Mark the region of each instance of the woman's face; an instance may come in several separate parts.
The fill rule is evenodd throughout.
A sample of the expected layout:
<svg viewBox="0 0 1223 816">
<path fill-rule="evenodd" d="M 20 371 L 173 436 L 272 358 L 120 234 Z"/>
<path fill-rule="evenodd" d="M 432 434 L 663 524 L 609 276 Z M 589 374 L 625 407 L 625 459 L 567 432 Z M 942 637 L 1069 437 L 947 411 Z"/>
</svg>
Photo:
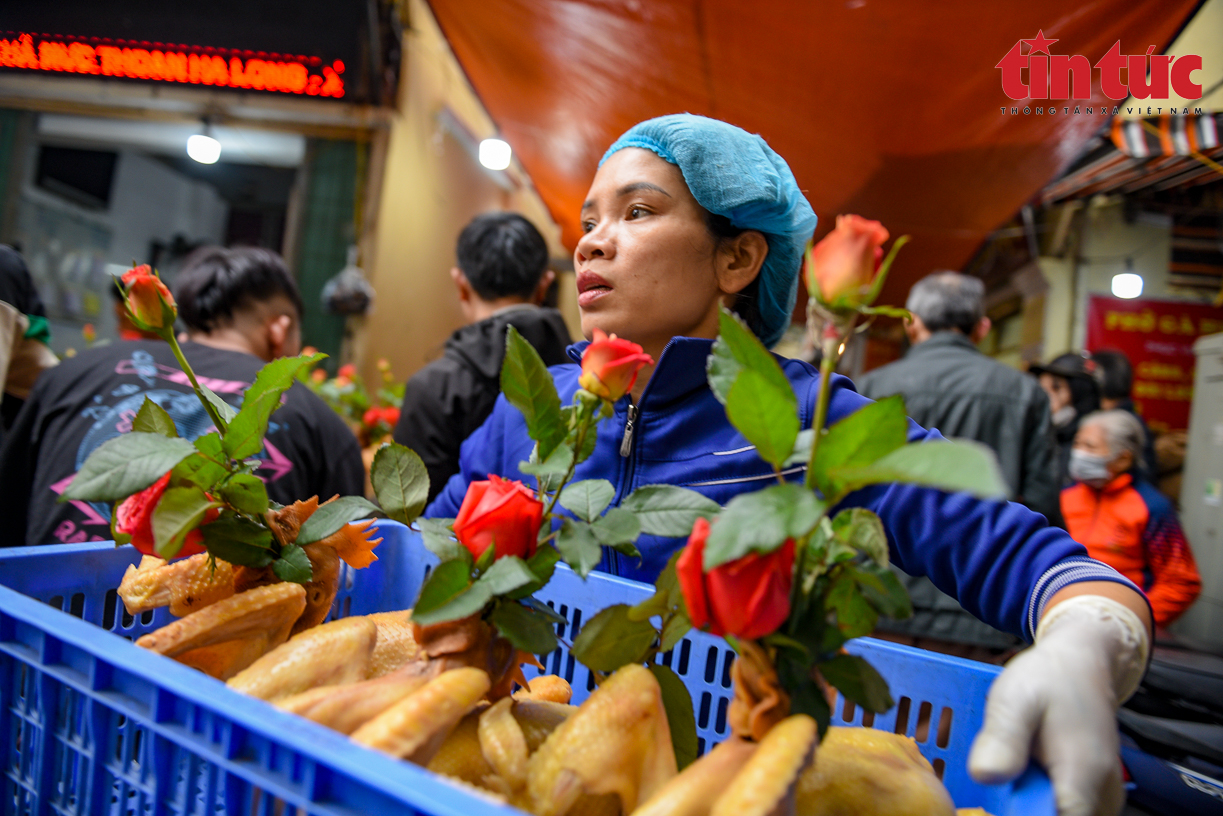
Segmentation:
<svg viewBox="0 0 1223 816">
<path fill-rule="evenodd" d="M 1115 456 L 1110 446 L 1105 429 L 1102 425 L 1096 422 L 1091 422 L 1080 427 L 1077 432 L 1073 444 L 1074 448 L 1091 455 L 1104 457 L 1110 474 L 1114 477 L 1130 469 L 1133 463 L 1133 456 L 1128 450 L 1124 450 Z"/>
<path fill-rule="evenodd" d="M 716 270 L 716 243 L 707 228 L 703 211 L 690 192 L 678 167 L 641 148 L 625 148 L 612 155 L 596 174 L 580 214 L 584 234 L 575 248 L 574 259 L 583 334 L 589 339 L 595 327 L 638 343 L 656 358 L 673 336 L 716 337 L 718 322 L 718 308 L 722 295 Z"/>
<path fill-rule="evenodd" d="M 1039 379 L 1040 385 L 1046 392 L 1049 398 L 1051 410 L 1054 413 L 1071 404 L 1072 398 L 1069 382 L 1063 377 L 1047 373 L 1040 373 Z"/>
</svg>

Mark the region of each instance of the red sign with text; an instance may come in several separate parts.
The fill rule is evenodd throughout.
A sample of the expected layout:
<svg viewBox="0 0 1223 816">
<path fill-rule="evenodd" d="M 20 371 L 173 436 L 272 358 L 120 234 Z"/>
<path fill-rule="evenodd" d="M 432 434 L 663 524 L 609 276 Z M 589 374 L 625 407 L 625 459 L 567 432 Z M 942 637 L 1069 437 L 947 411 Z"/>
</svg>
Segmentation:
<svg viewBox="0 0 1223 816">
<path fill-rule="evenodd" d="M 1199 336 L 1223 332 L 1223 309 L 1204 304 L 1142 299 L 1128 300 L 1098 295 L 1089 297 L 1085 349 L 1093 352 L 1108 349 L 1123 351 L 1129 358 L 1134 369 L 1133 398 L 1137 410 L 1155 432 L 1187 429 L 1193 392 L 1195 357 L 1192 346 Z"/>
</svg>

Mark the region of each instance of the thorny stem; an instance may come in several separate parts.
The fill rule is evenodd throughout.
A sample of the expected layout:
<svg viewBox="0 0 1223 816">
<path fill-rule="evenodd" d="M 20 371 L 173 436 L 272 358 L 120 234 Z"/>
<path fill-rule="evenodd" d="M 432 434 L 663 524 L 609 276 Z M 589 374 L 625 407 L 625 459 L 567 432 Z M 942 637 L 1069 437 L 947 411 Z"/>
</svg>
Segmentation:
<svg viewBox="0 0 1223 816">
<path fill-rule="evenodd" d="M 171 327 L 165 334 L 165 338 L 172 350 L 180 367 L 187 376 L 200 400 L 219 433 L 225 434 L 226 424 L 215 408 L 204 394 L 193 370 L 184 355 Z"/>
<path fill-rule="evenodd" d="M 575 473 L 579 453 L 583 447 L 586 435 L 590 428 L 593 412 L 586 402 L 579 402 L 580 407 L 577 419 L 577 434 L 574 449 L 574 455 L 565 475 L 554 492 L 545 511 L 545 517 L 551 516 L 563 489 Z"/>
<path fill-rule="evenodd" d="M 830 380 L 838 361 L 840 345 L 843 341 L 837 332 L 833 331 L 823 338 L 823 353 L 820 368 L 820 384 L 816 404 L 816 412 L 812 425 L 812 442 L 804 485 L 809 489 L 815 489 L 815 464 L 818 447 L 827 417 L 828 405 L 830 398 Z"/>
</svg>

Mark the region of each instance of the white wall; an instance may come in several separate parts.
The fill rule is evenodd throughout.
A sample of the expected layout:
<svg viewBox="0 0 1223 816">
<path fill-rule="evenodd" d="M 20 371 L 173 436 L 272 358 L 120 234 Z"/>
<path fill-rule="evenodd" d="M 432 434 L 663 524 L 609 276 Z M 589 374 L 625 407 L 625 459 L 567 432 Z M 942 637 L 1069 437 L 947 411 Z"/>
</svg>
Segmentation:
<svg viewBox="0 0 1223 816">
<path fill-rule="evenodd" d="M 223 240 L 229 207 L 210 184 L 188 178 L 162 163 L 138 153 L 124 150 L 120 155 L 116 170 L 108 216 L 112 226 L 113 237 L 107 261 L 127 265 L 134 259 L 141 263 L 148 258 L 150 242 L 157 240 L 167 244 L 178 234 L 193 242 L 219 243 Z"/>
</svg>

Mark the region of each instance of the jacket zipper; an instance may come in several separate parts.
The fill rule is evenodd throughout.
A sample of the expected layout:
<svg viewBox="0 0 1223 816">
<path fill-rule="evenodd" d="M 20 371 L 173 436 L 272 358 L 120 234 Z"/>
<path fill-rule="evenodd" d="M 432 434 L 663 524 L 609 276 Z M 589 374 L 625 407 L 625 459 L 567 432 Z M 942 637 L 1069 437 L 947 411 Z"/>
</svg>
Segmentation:
<svg viewBox="0 0 1223 816">
<path fill-rule="evenodd" d="M 619 452 L 622 458 L 627 458 L 631 455 L 634 432 L 634 424 L 638 414 L 638 408 L 636 404 L 632 402 L 630 396 L 630 402 L 627 411 L 627 416 L 624 433 L 622 439 Z"/>
</svg>

